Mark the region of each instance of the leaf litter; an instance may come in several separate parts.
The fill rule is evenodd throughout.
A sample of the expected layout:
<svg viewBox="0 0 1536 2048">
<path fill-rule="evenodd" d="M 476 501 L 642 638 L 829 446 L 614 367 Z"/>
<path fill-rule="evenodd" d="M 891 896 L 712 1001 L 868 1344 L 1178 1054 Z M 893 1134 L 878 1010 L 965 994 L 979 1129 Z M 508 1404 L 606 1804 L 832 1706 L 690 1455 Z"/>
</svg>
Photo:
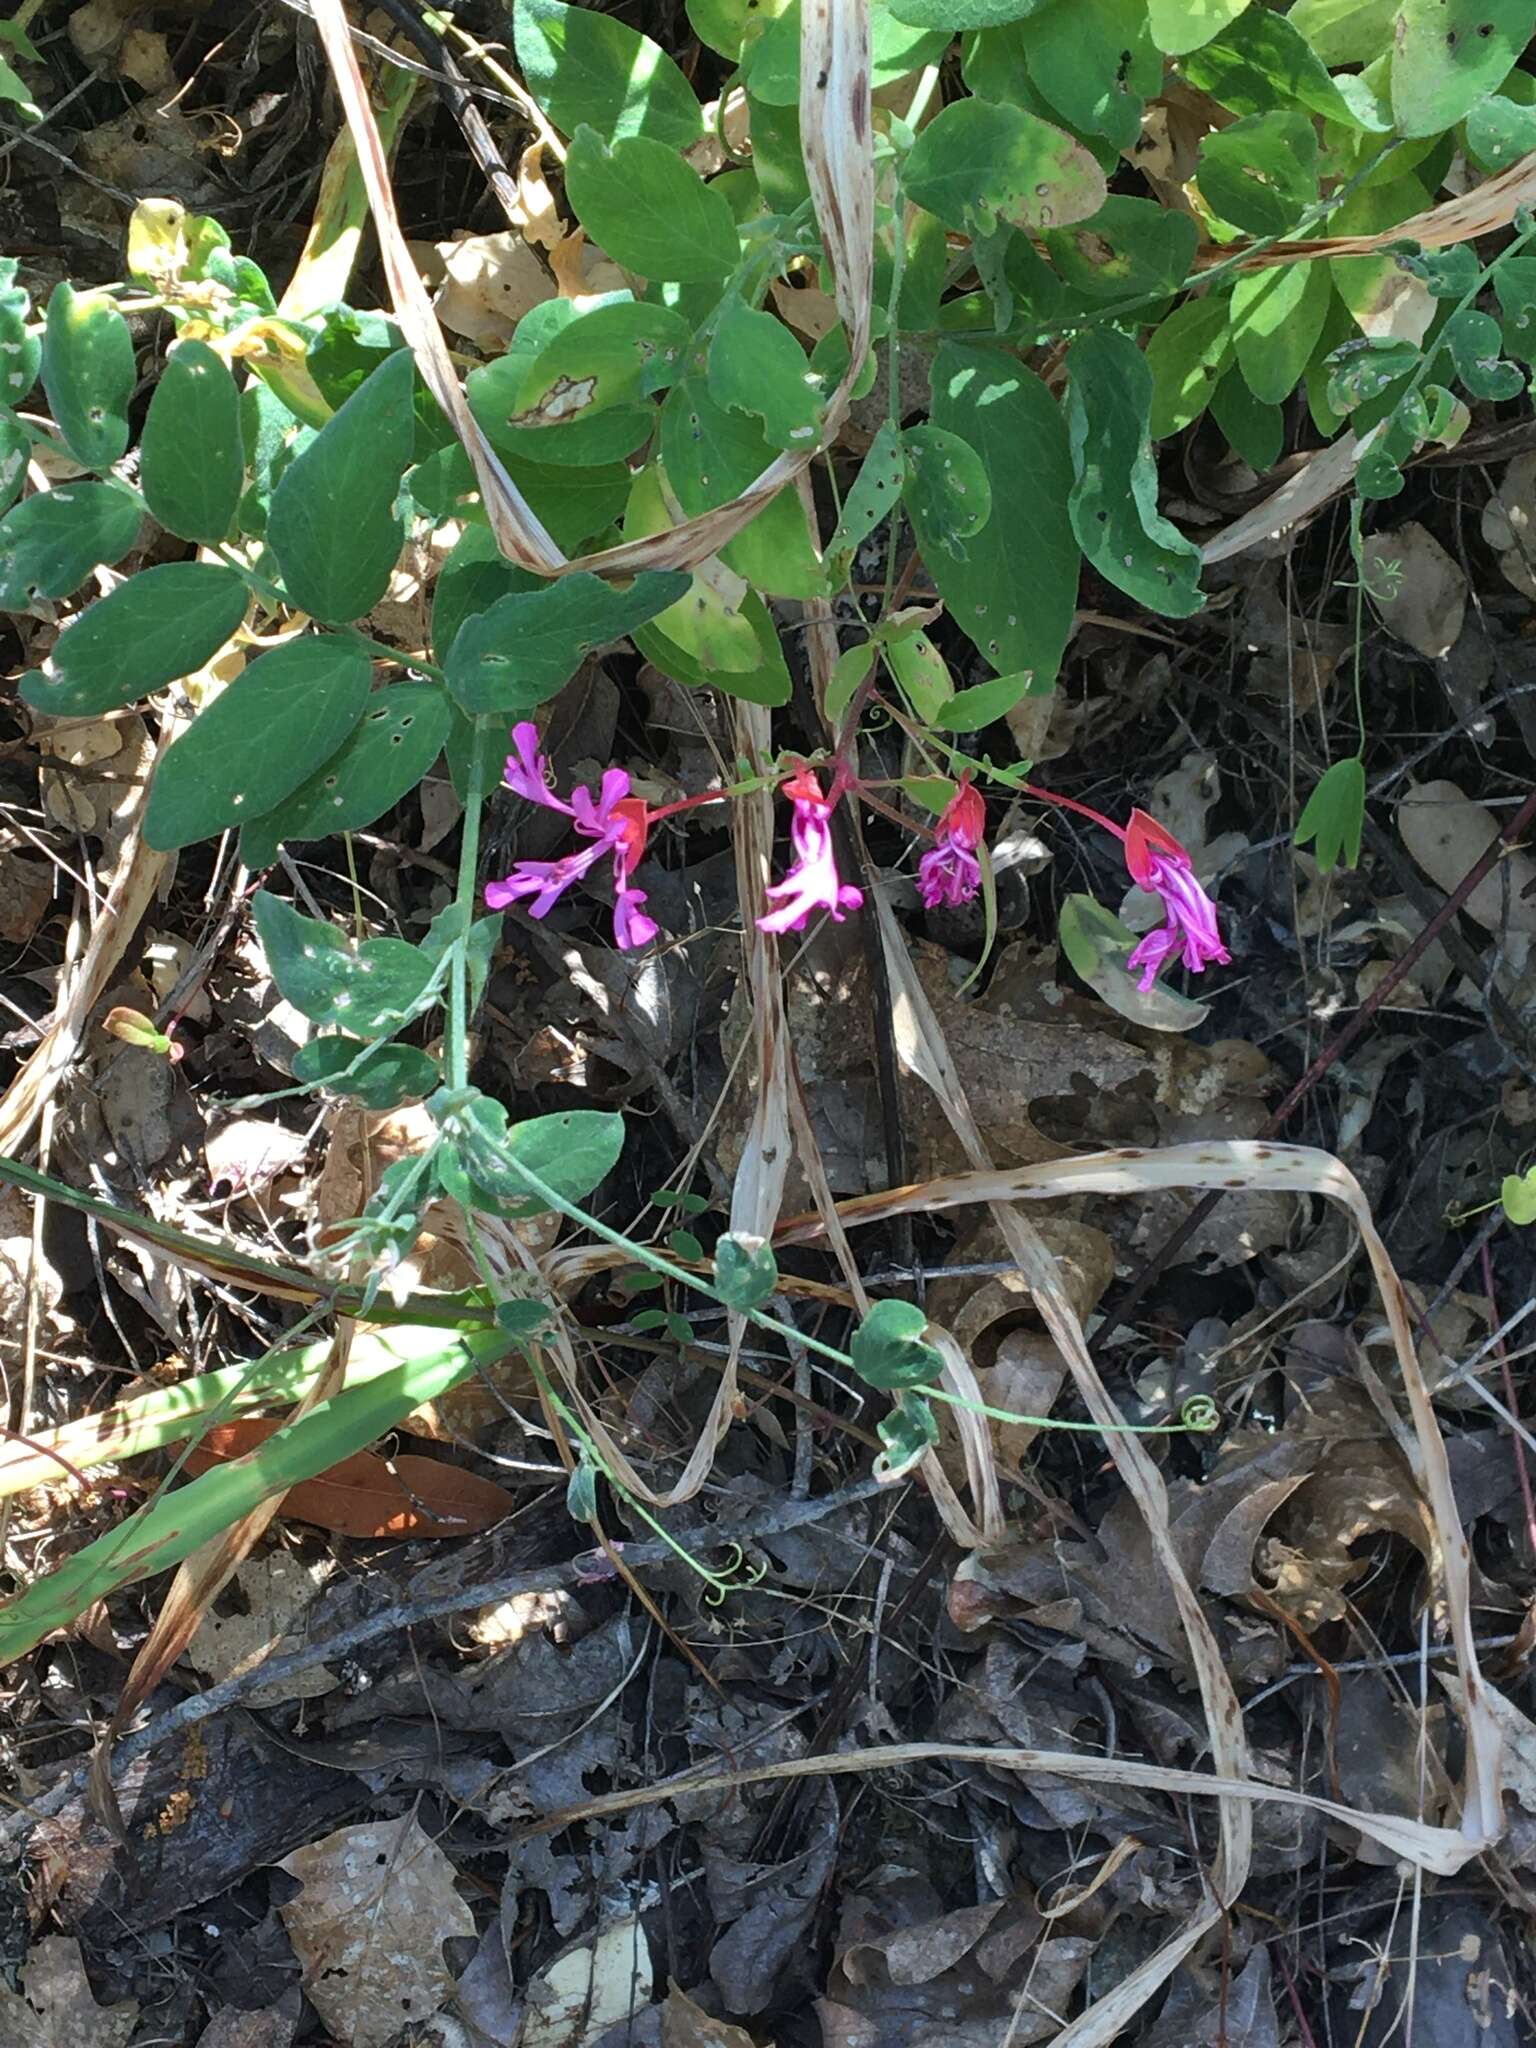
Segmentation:
<svg viewBox="0 0 1536 2048">
<path fill-rule="evenodd" d="M 1435 1201 L 1455 1162 L 1425 1170 L 1416 1139 L 1443 1098 L 1433 1006 L 1477 1029 L 1494 986 L 1521 1005 L 1529 862 L 1511 854 L 1465 905 L 1475 975 L 1446 962 L 1396 1068 L 1350 1055 L 1333 1150 L 1259 1146 L 1281 1073 L 1310 1024 L 1332 1022 L 1340 962 L 1360 1001 L 1424 918 L 1411 893 L 1351 902 L 1347 887 L 1265 850 L 1284 803 L 1215 715 L 1152 782 L 1122 726 L 1119 765 L 1210 876 L 1235 869 L 1251 903 L 1257 992 L 1190 1007 L 1092 1003 L 1038 930 L 1091 854 L 1021 804 L 1001 937 L 977 986 L 969 936 L 916 921 L 910 882 L 885 868 L 866 937 L 833 929 L 795 953 L 754 926 L 775 828 L 766 790 L 740 802 L 734 839 L 666 877 L 710 907 L 691 946 L 642 966 L 560 933 L 551 953 L 514 941 L 496 959 L 484 1048 L 522 1090 L 642 1109 L 651 1128 L 604 1198 L 627 1218 L 666 1184 L 712 1186 L 732 1228 L 780 1247 L 782 1295 L 808 1335 L 874 1290 L 920 1285 L 951 1389 L 1027 1415 L 1144 1419 L 1185 1386 L 1217 1389 L 1229 1424 L 1217 1442 L 1055 1437 L 1039 1424 L 950 1411 L 916 1483 L 788 1537 L 748 1541 L 718 1603 L 676 1562 L 629 1586 L 617 1567 L 653 1528 L 611 1499 L 596 1533 L 564 1520 L 561 1420 L 521 1366 L 478 1372 L 414 1420 L 430 1456 L 359 1454 L 289 1499 L 214 1561 L 141 1678 L 158 1713 L 188 1676 L 240 1686 L 237 1707 L 121 1784 L 127 1846 L 72 1799 L 35 1852 L 30 1949 L 0 2014 L 23 2048 L 131 2040 L 139 2022 L 211 2048 L 506 2042 L 506 2048 L 731 2048 L 815 2039 L 844 2048 L 1138 2039 L 1152 2048 L 1289 2041 L 1298 2010 L 1384 2041 L 1412 1994 L 1419 2028 L 1511 2039 L 1520 1978 L 1474 1858 L 1499 1832 L 1498 1784 L 1530 1806 L 1532 1736 L 1519 1661 L 1482 1680 L 1471 1625 L 1520 1630 L 1534 1564 L 1513 1455 L 1448 1379 L 1498 1318 L 1475 1273 L 1426 1389 L 1412 1337 L 1451 1260 L 1398 1261 L 1421 1285 L 1405 1297 L 1382 1241 L 1394 1223 L 1439 1254 Z M 646 1338 L 619 1258 L 544 1226 L 512 1226 L 490 1255 L 558 1308 L 539 1349 L 595 1440 L 663 1528 L 854 1472 L 871 1404 L 729 1315 Z M 17 1151 L 62 1084 L 69 1170 L 116 1145 L 119 1195 L 149 1188 L 158 1216 L 201 1229 L 218 1194 L 224 1230 L 252 1256 L 289 1257 L 324 1239 L 427 1134 L 416 1111 L 202 1121 L 176 1071 L 104 1045 L 96 1015 L 112 999 L 153 1010 L 168 988 L 123 979 L 127 940 L 94 936 L 41 1043 L 26 1037 L 0 1122 Z M 131 933 L 151 902 L 192 969 L 202 1076 L 264 1094 L 308 1035 L 242 931 L 197 965 L 206 927 L 135 836 L 135 797 L 155 742 L 133 717 L 41 734 L 36 792 L 59 864 L 0 848 L 0 935 L 48 955 L 83 842 Z M 129 1261 L 96 1226 L 39 1244 L 6 1189 L 6 1321 L 34 1312 L 63 1365 L 32 1422 L 41 1461 L 145 1365 L 165 1383 L 262 1348 L 279 1326 L 258 1296 L 205 1298 L 165 1256 Z M 521 161 L 522 231 L 439 239 L 438 321 L 489 351 L 558 290 L 612 286 L 598 250 L 566 247 L 555 155 L 536 141 Z M 130 1592 L 39 1649 L 36 1684 L 14 1699 L 21 1795 L 55 1790 L 114 1707 L 152 1610 Z M 1260 697 L 1316 712 L 1347 637 L 1338 620 L 1298 620 L 1270 564 L 1244 564 L 1249 676 Z M 1467 577 L 1436 534 L 1414 522 L 1378 539 L 1409 577 L 1376 611 L 1404 660 L 1445 665 L 1461 635 Z M 810 338 L 868 317 L 865 158 L 833 139 L 811 168 L 847 229 L 827 277 L 775 299 Z M 447 897 L 429 858 L 458 816 L 448 799 L 355 845 L 369 918 L 422 930 Z M 1403 775 L 1396 824 L 1410 864 L 1443 896 L 1484 851 L 1499 818 L 1449 776 Z M 745 705 L 702 737 L 692 694 L 669 685 L 631 763 L 684 789 L 719 755 L 767 759 L 767 711 Z M 226 1936 L 271 1959 L 265 2006 L 192 1996 L 158 2014 L 156 1971 L 123 1951 L 121 1927 L 174 1942 L 203 1971 Z M 148 1468 L 124 1456 L 82 1478 L 61 1462 L 24 1502 L 23 1532 L 69 1551 L 123 1510 Z M 442 1584 L 421 1537 L 451 1534 L 462 1583 L 559 1560 L 600 1532 L 584 1582 L 417 1624 L 411 1606 Z M 94 5 L 70 17 L 72 46 L 152 95 L 168 85 L 165 41 Z M 1157 704 L 1169 676 L 1086 653 L 1072 751 L 1115 741 L 1116 703 Z M 1207 1184 L 1239 1181 L 1177 1255 L 1133 1341 L 1111 1321 L 1117 1293 Z M 1370 1919 L 1380 1954 L 1299 1942 L 1297 1890 L 1319 1863 Z M 1516 457 L 1484 514 L 1482 540 L 1514 590 L 1528 594 L 1529 457 Z M 473 1280 L 469 1251 L 433 1218 L 394 1276 L 399 1299 Z M 379 212 L 401 323 L 440 380 L 451 367 L 385 207 Z M 1427 1891 L 1406 1974 L 1379 1875 L 1457 1873 L 1467 1901 Z M 549 540 L 476 442 L 490 514 L 512 555 L 550 565 Z M 267 1688 L 260 1670 L 394 1606 L 396 1631 Z M 82 166 L 129 183 L 148 175 L 138 114 L 102 124 Z M 632 566 L 728 545 L 731 511 L 618 557 Z M 218 1422 L 195 1462 L 248 1448 L 268 1423 Z M 419 638 L 427 615 L 419 582 L 374 629 Z M 1061 732 L 1009 715 L 1037 761 L 1062 758 Z M 421 1507 L 475 1499 L 464 1526 L 423 1527 Z M 1386 1117 L 1413 1165 L 1399 1188 L 1385 1180 Z M 813 683 L 839 642 L 806 629 Z M 900 1074 L 881 1066 L 883 980 Z M 1112 950 L 1084 980 L 1123 997 Z M 1534 1855 L 1516 1817 L 1505 1847 L 1516 1872 Z M 1493 1032 L 1471 1064 L 1506 1079 Z M 153 138 L 195 162 L 184 127 Z M 715 930 L 741 904 L 746 943 Z"/>
</svg>

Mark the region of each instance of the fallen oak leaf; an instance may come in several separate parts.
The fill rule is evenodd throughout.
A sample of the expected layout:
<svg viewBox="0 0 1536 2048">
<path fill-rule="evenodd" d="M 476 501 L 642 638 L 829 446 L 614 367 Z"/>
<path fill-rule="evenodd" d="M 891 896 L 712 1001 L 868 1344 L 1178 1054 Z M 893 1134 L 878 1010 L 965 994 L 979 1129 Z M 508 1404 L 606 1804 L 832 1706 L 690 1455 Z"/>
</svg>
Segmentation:
<svg viewBox="0 0 1536 2048">
<path fill-rule="evenodd" d="M 488 1529 L 514 1511 L 515 1501 L 501 1485 L 436 1459 L 408 1453 L 388 1460 L 371 1451 L 360 1451 L 290 1489 L 279 1512 L 286 1518 L 305 1522 L 337 1534 L 359 1537 L 460 1537 Z M 285 1424 L 281 1419 L 250 1417 L 212 1427 L 188 1455 L 184 1469 L 192 1477 L 255 1450 Z"/>
</svg>

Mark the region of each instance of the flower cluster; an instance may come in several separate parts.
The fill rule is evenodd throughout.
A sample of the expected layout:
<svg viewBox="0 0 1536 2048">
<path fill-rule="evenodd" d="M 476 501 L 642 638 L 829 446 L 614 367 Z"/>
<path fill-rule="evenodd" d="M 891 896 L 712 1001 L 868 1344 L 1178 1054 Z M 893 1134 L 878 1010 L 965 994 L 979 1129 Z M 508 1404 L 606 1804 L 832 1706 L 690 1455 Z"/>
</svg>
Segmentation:
<svg viewBox="0 0 1536 2048">
<path fill-rule="evenodd" d="M 524 800 L 563 814 L 586 845 L 558 860 L 520 860 L 505 879 L 486 886 L 486 902 L 494 910 L 525 900 L 531 915 L 542 919 L 564 892 L 610 855 L 615 892 L 614 933 L 621 951 L 644 946 L 657 935 L 657 925 L 644 911 L 646 892 L 632 885 L 654 821 L 721 798 L 715 791 L 653 809 L 632 793 L 629 775 L 617 766 L 605 770 L 597 795 L 578 785 L 567 800 L 557 795 L 532 722 L 515 727 L 504 782 Z M 1146 813 L 1135 809 L 1124 827 L 1078 801 L 1024 783 L 1027 793 L 1086 816 L 1123 841 L 1127 870 L 1138 885 L 1160 897 L 1167 921 L 1140 940 L 1127 961 L 1143 992 L 1150 991 L 1163 967 L 1177 957 L 1192 973 L 1231 960 L 1220 936 L 1214 904 L 1196 879 L 1189 855 L 1174 837 Z M 842 881 L 836 866 L 830 820 L 845 791 L 859 786 L 840 761 L 825 794 L 815 771 L 802 762 L 780 785 L 791 804 L 790 839 L 794 860 L 781 880 L 766 887 L 767 906 L 757 927 L 772 934 L 803 930 L 813 916 L 824 913 L 839 923 L 863 902 L 861 890 Z M 963 775 L 918 865 L 918 891 L 927 909 L 957 908 L 974 899 L 982 882 L 980 850 L 987 826 L 984 800 L 967 775 Z"/>
<path fill-rule="evenodd" d="M 651 818 L 644 800 L 631 795 L 629 774 L 616 767 L 604 771 L 598 796 L 578 785 L 567 802 L 553 792 L 547 759 L 538 751 L 538 729 L 530 722 L 522 722 L 512 732 L 514 752 L 506 761 L 505 785 L 526 800 L 570 817 L 577 833 L 591 843 L 578 851 L 555 861 L 519 860 L 505 879 L 487 885 L 484 898 L 491 909 L 500 910 L 528 898 L 530 915 L 542 919 L 563 893 L 611 853 L 615 889 L 614 928 L 616 945 L 623 951 L 643 946 L 656 936 L 658 927 L 643 911 L 647 892 L 631 886 L 631 878 L 644 855 Z"/>
</svg>

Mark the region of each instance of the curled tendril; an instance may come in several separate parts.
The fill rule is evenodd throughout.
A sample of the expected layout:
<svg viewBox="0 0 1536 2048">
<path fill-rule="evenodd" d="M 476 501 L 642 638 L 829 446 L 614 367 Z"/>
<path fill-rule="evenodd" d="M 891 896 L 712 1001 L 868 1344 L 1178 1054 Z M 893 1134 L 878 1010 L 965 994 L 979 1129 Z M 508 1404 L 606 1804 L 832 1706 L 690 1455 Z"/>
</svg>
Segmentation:
<svg viewBox="0 0 1536 2048">
<path fill-rule="evenodd" d="M 1180 1412 L 1181 1424 L 1185 1429 L 1194 1433 L 1212 1433 L 1219 1427 L 1220 1417 L 1216 1404 L 1209 1395 L 1200 1394 L 1191 1397 L 1183 1403 Z"/>
<path fill-rule="evenodd" d="M 748 1589 L 757 1584 L 766 1576 L 767 1566 L 763 1560 L 749 1565 L 741 1546 L 733 1543 L 725 1565 L 718 1572 L 702 1572 L 708 1583 L 703 1597 L 706 1604 L 717 1607 L 723 1604 L 729 1593 Z"/>
</svg>

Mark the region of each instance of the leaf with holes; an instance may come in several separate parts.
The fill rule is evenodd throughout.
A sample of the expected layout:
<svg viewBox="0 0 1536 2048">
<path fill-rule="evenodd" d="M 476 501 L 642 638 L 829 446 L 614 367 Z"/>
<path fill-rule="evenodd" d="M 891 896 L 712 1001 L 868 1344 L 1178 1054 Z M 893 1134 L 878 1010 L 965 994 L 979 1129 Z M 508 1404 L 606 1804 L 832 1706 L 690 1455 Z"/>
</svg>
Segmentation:
<svg viewBox="0 0 1536 2048">
<path fill-rule="evenodd" d="M 268 813 L 338 749 L 362 716 L 371 687 L 371 665 L 366 649 L 335 636 L 306 635 L 270 651 L 248 665 L 198 716 L 188 732 L 172 746 L 156 771 L 145 816 L 144 835 L 150 846 L 169 852 Z"/>
<path fill-rule="evenodd" d="M 1519 396 L 1526 388 L 1526 376 L 1516 365 L 1502 358 L 1502 333 L 1498 322 L 1490 315 L 1468 306 L 1451 315 L 1438 339 L 1449 349 L 1459 379 L 1472 398 L 1499 400 Z"/>
<path fill-rule="evenodd" d="M 441 752 L 448 734 L 450 710 L 447 698 L 435 684 L 401 684 L 377 693 L 366 704 L 361 720 L 341 748 L 274 809 L 243 827 L 240 858 L 254 870 L 270 865 L 280 844 L 321 838 L 369 825 L 414 789 Z"/>
<path fill-rule="evenodd" d="M 646 136 L 679 150 L 698 140 L 704 124 L 700 102 L 679 67 L 656 43 L 606 12 L 552 0 L 517 0 L 513 12 L 516 54 L 525 84 L 554 125 L 570 135 L 585 122 L 610 142 L 630 136 Z"/>
<path fill-rule="evenodd" d="M 248 601 L 246 586 L 232 569 L 204 563 L 173 563 L 141 571 L 91 606 L 56 640 L 47 670 L 24 677 L 20 693 L 31 708 L 56 716 L 94 715 L 117 708 L 198 670 L 227 643 L 243 621 Z"/>
<path fill-rule="evenodd" d="M 1285 235 L 1318 199 L 1318 147 L 1314 121 L 1302 113 L 1277 110 L 1242 119 L 1205 137 L 1200 146 L 1197 173 L 1201 195 L 1220 219 L 1248 234 L 1260 237 Z"/>
<path fill-rule="evenodd" d="M 550 1207 L 545 1194 L 529 1187 L 529 1172 L 559 1198 L 575 1205 L 591 1193 L 617 1164 L 624 1140 L 623 1118 L 611 1112 L 567 1111 L 529 1119 L 510 1126 L 506 1106 L 474 1089 L 442 1089 L 427 1104 L 468 1181 L 500 1203 L 504 1214 L 522 1216 L 543 1213 Z"/>
<path fill-rule="evenodd" d="M 1163 61 L 1151 38 L 1144 0 L 1054 0 L 1033 14 L 1024 41 L 1030 77 L 1043 99 L 1079 132 L 1104 136 L 1118 149 L 1130 149 L 1140 135 L 1145 100 L 1161 90 Z"/>
<path fill-rule="evenodd" d="M 413 404 L 415 365 L 410 350 L 401 350 L 373 373 L 288 466 L 273 492 L 266 537 L 281 571 L 285 590 L 296 608 L 325 624 L 347 624 L 365 615 L 385 593 L 403 542 L 403 527 L 393 508 L 400 481 L 412 456 L 415 427 Z"/>
<path fill-rule="evenodd" d="M 0 410 L 0 514 L 4 513 L 20 494 L 25 478 L 32 447 L 31 437 L 20 421 L 8 411 Z"/>
<path fill-rule="evenodd" d="M 1185 617 L 1200 609 L 1204 601 L 1199 588 L 1200 551 L 1158 512 L 1158 476 L 1148 431 L 1153 378 L 1141 352 L 1127 335 L 1106 327 L 1081 335 L 1068 353 L 1070 382 L 1066 413 L 1075 478 L 1069 502 L 1073 530 L 1086 556 L 1114 586 L 1167 616 Z"/>
<path fill-rule="evenodd" d="M 846 574 L 860 545 L 896 507 L 906 478 L 906 453 L 900 429 L 887 420 L 882 422 L 843 501 L 840 518 L 828 544 L 827 555 L 834 575 L 840 579 Z"/>
<path fill-rule="evenodd" d="M 532 592 L 511 593 L 468 621 L 459 630 L 445 663 L 446 686 L 467 716 L 522 713 L 534 708 L 565 685 L 585 654 L 651 620 L 685 595 L 692 579 L 676 572 L 645 571 L 624 591 L 586 571 L 560 579 Z"/>
<path fill-rule="evenodd" d="M 768 313 L 751 309 L 740 300 L 732 297 L 718 317 L 708 353 L 708 382 L 711 398 L 728 410 L 751 415 L 761 421 L 765 439 L 773 449 L 791 450 L 813 445 L 819 438 L 826 395 L 822 380 L 811 368 L 804 351 L 788 328 Z"/>
<path fill-rule="evenodd" d="M 142 521 L 141 511 L 129 494 L 112 483 L 74 482 L 37 493 L 11 509 L 0 522 L 0 608 L 23 610 L 38 598 L 61 599 L 76 590 L 95 566 L 118 562 L 135 543 Z M 23 432 L 22 469 L 29 445 Z"/>
<path fill-rule="evenodd" d="M 987 524 L 992 512 L 992 484 L 984 460 L 963 437 L 930 423 L 908 428 L 901 437 L 907 460 L 905 499 L 915 527 L 948 555 L 963 560 L 968 552 L 966 542 Z"/>
<path fill-rule="evenodd" d="M 940 347 L 932 368 L 932 426 L 965 442 L 982 461 L 991 495 L 991 516 L 966 542 L 966 555 L 958 560 L 927 526 L 924 504 L 916 499 L 910 504 L 925 563 L 955 623 L 1001 675 L 1030 674 L 1029 688 L 1039 693 L 1053 687 L 1076 605 L 1079 554 L 1067 513 L 1072 470 L 1061 410 L 1038 377 L 1017 360 L 987 349 L 947 342 Z"/>
<path fill-rule="evenodd" d="M 1462 119 L 1478 100 L 1501 85 L 1536 30 L 1536 0 L 1403 0 L 1396 20 L 1391 72 L 1391 105 L 1397 129 L 1405 137 L 1435 136 Z"/>
<path fill-rule="evenodd" d="M 929 1319 L 917 1305 L 892 1298 L 875 1302 L 853 1335 L 850 1353 L 855 1369 L 866 1384 L 884 1390 L 915 1388 L 940 1381 L 944 1367 L 940 1353 L 924 1339 Z"/>
<path fill-rule="evenodd" d="M 410 1100 L 423 1099 L 442 1083 L 438 1063 L 417 1047 L 395 1043 L 371 1046 L 350 1036 L 332 1035 L 312 1039 L 298 1050 L 293 1062 L 294 1079 L 323 1089 L 330 1093 L 355 1099 L 374 1111 L 386 1111 Z"/>
<path fill-rule="evenodd" d="M 109 294 L 98 292 L 78 294 L 67 280 L 56 285 L 49 299 L 42 348 L 41 371 L 50 409 L 72 455 L 87 469 L 105 469 L 125 455 L 130 439 L 129 409 L 137 377 L 133 340 L 126 321 Z"/>
<path fill-rule="evenodd" d="M 1086 297 L 1113 303 L 1179 292 L 1192 267 L 1199 237 L 1196 223 L 1190 216 L 1133 196 L 1112 194 L 1092 218 L 1067 229 L 1049 231 L 1044 238 L 1046 250 L 1062 280 Z"/>
<path fill-rule="evenodd" d="M 1358 407 L 1374 401 L 1412 373 L 1420 361 L 1420 351 L 1412 341 L 1383 337 L 1363 337 L 1344 344 L 1326 358 L 1327 377 L 1326 394 L 1330 409 L 1346 416 Z"/>
<path fill-rule="evenodd" d="M 41 366 L 42 343 L 40 337 L 28 331 L 29 295 L 14 282 L 19 265 L 16 258 L 0 257 L 0 403 L 13 407 L 20 405 L 32 390 Z"/>
<path fill-rule="evenodd" d="M 740 1311 L 759 1309 L 770 1300 L 778 1285 L 778 1270 L 772 1249 L 762 1238 L 729 1232 L 719 1239 L 714 1253 L 714 1281 L 718 1293 L 728 1307 Z"/>
<path fill-rule="evenodd" d="M 886 662 L 914 716 L 925 726 L 937 723 L 954 694 L 953 683 L 945 659 L 926 633 L 918 630 L 891 634 L 884 639 L 883 650 Z"/>
<path fill-rule="evenodd" d="M 368 1037 L 385 1036 L 399 1029 L 423 1008 L 434 965 L 421 950 L 398 939 L 382 938 L 355 944 L 329 923 L 300 915 L 287 901 L 263 890 L 252 898 L 252 917 L 274 980 L 281 994 L 310 1020 Z"/>
<path fill-rule="evenodd" d="M 705 182 L 673 147 L 637 134 L 608 146 L 592 127 L 583 125 L 575 131 L 565 166 L 567 195 L 585 231 L 617 264 L 646 278 L 687 283 L 715 283 L 735 268 L 740 256 L 735 218 L 723 193 Z"/>
<path fill-rule="evenodd" d="M 939 1426 L 929 1401 L 910 1391 L 902 1396 L 890 1412 L 877 1422 L 877 1431 L 883 1448 L 875 1463 L 876 1475 L 889 1483 L 903 1476 L 927 1454 L 939 1440 Z"/>
<path fill-rule="evenodd" d="M 1058 127 L 1009 103 L 973 99 L 951 102 L 922 130 L 907 159 L 902 181 L 906 196 L 958 232 L 987 234 L 999 219 L 1032 232 L 1086 219 L 1098 211 L 1107 195 L 1103 172 L 1087 148 Z"/>
<path fill-rule="evenodd" d="M 152 515 L 171 532 L 184 539 L 214 544 L 224 540 L 235 517 L 243 485 L 244 455 L 237 385 L 221 358 L 203 342 L 183 341 L 170 354 L 148 409 L 141 442 L 141 484 Z"/>
<path fill-rule="evenodd" d="M 1154 442 L 1175 434 L 1198 418 L 1207 406 L 1232 352 L 1227 301 L 1221 295 L 1184 301 L 1157 326 L 1144 352 L 1153 380 L 1153 394 L 1148 428 Z"/>
<path fill-rule="evenodd" d="M 1536 149 L 1536 105 L 1519 103 L 1501 94 L 1492 94 L 1476 103 L 1467 114 L 1465 130 L 1467 153 L 1483 169 L 1495 173 L 1508 169 L 1522 157 Z"/>
</svg>

